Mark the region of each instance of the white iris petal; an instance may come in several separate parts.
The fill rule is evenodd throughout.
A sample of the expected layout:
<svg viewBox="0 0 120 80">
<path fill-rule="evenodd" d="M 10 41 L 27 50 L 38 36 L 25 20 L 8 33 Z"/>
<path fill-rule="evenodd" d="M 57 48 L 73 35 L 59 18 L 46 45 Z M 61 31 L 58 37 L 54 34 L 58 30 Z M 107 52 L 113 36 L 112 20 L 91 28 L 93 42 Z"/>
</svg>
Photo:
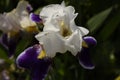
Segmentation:
<svg viewBox="0 0 120 80">
<path fill-rule="evenodd" d="M 33 22 L 33 21 L 29 19 L 29 14 L 28 16 L 22 17 L 21 21 L 20 22 L 21 27 L 24 29 L 26 29 L 30 27 L 36 26 L 35 22 Z"/>
<path fill-rule="evenodd" d="M 87 35 L 89 32 L 89 30 L 83 27 L 78 27 L 80 31 L 82 36 Z"/>
<path fill-rule="evenodd" d="M 77 31 L 73 32 L 71 36 L 66 40 L 67 50 L 71 52 L 74 56 L 81 50 L 82 42 L 82 36 L 79 31 L 80 30 L 75 30 Z"/>
<path fill-rule="evenodd" d="M 40 33 L 40 34 L 35 36 L 37 39 L 38 40 L 40 41 L 40 44 L 42 44 L 45 50 L 47 56 L 52 57 L 54 57 L 56 53 L 56 52 L 65 53 L 66 49 L 65 45 L 64 41 L 65 42 L 63 38 L 61 38 L 63 37 L 58 34 L 54 32 L 44 32 Z"/>
<path fill-rule="evenodd" d="M 13 11 L 9 13 L 5 13 L 0 15 L 0 28 L 3 32 L 16 31 L 17 31 L 21 28 L 19 22 L 18 18 L 20 18 L 15 14 L 15 10 L 13 10 Z"/>
<path fill-rule="evenodd" d="M 20 1 L 17 6 L 16 9 L 16 14 L 18 15 L 19 19 L 19 23 L 23 29 L 25 29 L 31 27 L 36 26 L 35 22 L 34 22 L 29 18 L 29 14 L 27 10 L 28 5 L 31 5 L 26 1 Z"/>
<path fill-rule="evenodd" d="M 36 36 L 37 40 L 43 45 L 43 47 L 45 50 L 47 54 L 47 56 L 52 57 L 54 57 L 57 52 L 63 53 L 67 51 L 67 50 L 71 52 L 75 57 L 80 50 L 81 50 L 82 44 L 82 36 L 87 35 L 89 31 L 86 29 L 82 27 L 76 25 L 74 21 L 75 18 L 77 17 L 78 13 L 75 13 L 75 9 L 71 6 L 69 6 L 65 7 L 65 5 L 64 1 L 60 4 L 62 5 L 58 4 L 55 4 L 49 5 L 43 8 L 40 13 L 40 16 L 43 21 L 44 26 L 43 31 L 44 32 L 42 32 L 37 35 Z"/>
</svg>

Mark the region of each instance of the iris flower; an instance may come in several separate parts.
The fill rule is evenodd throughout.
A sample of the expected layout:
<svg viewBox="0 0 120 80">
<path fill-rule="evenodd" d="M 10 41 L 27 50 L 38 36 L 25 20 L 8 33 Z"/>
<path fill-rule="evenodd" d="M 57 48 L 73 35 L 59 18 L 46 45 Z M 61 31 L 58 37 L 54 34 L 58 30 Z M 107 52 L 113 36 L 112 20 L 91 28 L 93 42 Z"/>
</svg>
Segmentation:
<svg viewBox="0 0 120 80">
<path fill-rule="evenodd" d="M 32 13 L 30 17 L 33 21 L 39 22 L 38 17 L 41 18 L 44 26 L 43 29 L 44 30 L 35 36 L 36 38 L 43 47 L 42 47 L 44 51 L 44 54 L 40 54 L 39 57 L 39 58 L 43 58 L 45 56 L 52 58 L 55 57 L 55 56 L 57 52 L 61 53 L 65 53 L 66 51 L 70 51 L 74 56 L 78 56 L 79 61 L 82 66 L 87 69 L 93 69 L 94 67 L 94 66 L 90 60 L 89 51 L 90 47 L 96 45 L 96 41 L 95 38 L 91 37 L 85 37 L 89 32 L 86 28 L 79 26 L 76 25 L 74 21 L 78 14 L 79 13 L 75 13 L 75 11 L 74 7 L 70 6 L 67 6 L 66 8 L 64 1 L 60 4 L 52 4 L 44 7 L 41 11 L 39 15 L 40 16 L 36 16 L 36 15 Z M 93 44 L 94 45 L 89 46 L 91 45 L 89 44 Z"/>
<path fill-rule="evenodd" d="M 37 15 L 33 13 L 30 14 L 30 18 L 34 21 L 38 23 L 41 21 L 43 22 L 44 28 L 43 26 L 43 31 L 37 34 L 35 37 L 39 42 L 41 44 L 38 44 L 28 48 L 21 53 L 18 57 L 16 61 L 16 62 L 18 66 L 23 68 L 28 69 L 32 72 L 31 73 L 32 80 L 42 80 L 44 79 L 47 72 L 51 63 L 51 59 L 55 56 L 57 52 L 62 53 L 66 53 L 66 51 L 69 51 L 75 56 L 79 59 L 79 63 L 86 69 L 93 69 L 94 67 L 94 66 L 91 61 L 89 51 L 90 48 L 96 45 L 96 39 L 90 36 L 86 36 L 89 32 L 86 28 L 82 27 L 76 25 L 74 21 L 78 14 L 79 13 L 75 13 L 75 11 L 73 7 L 72 6 L 68 6 L 66 7 L 64 2 L 60 3 L 62 4 L 53 4 L 46 6 L 41 10 L 40 15 Z"/>
<path fill-rule="evenodd" d="M 43 45 L 43 49 L 45 50 L 45 55 L 52 58 L 53 57 L 55 56 L 57 52 L 61 53 L 65 53 L 66 51 L 70 51 L 75 57 L 80 50 L 81 52 L 82 44 L 82 36 L 85 36 L 89 32 L 86 28 L 78 26 L 74 23 L 76 22 L 74 21 L 78 14 L 79 13 L 75 13 L 75 11 L 73 7 L 72 6 L 68 6 L 66 7 L 64 2 L 60 3 L 62 4 L 53 4 L 46 6 L 41 10 L 40 14 L 40 18 L 42 19 L 44 27 L 43 30 L 43 32 L 41 32 L 35 36 L 37 40 L 38 40 L 41 45 Z"/>
<path fill-rule="evenodd" d="M 5 12 L 2 14 L 0 14 L 0 30 L 1 30 L 6 33 L 11 32 L 18 32 L 19 30 L 23 30 L 29 27 L 32 27 L 37 25 L 32 21 L 29 19 L 29 13 L 32 9 L 31 5 L 26 1 L 23 0 L 19 2 L 16 8 L 11 11 L 7 13 Z"/>
<path fill-rule="evenodd" d="M 21 35 L 20 36 L 21 32 L 21 31 L 34 32 L 34 31 L 36 32 L 37 30 L 36 23 L 29 19 L 29 14 L 32 9 L 31 5 L 26 1 L 22 0 L 18 3 L 18 4 L 16 8 L 11 11 L 7 13 L 5 12 L 2 14 L 0 14 L 0 29 L 3 33 L 1 37 L 0 38 L 0 44 L 2 44 L 8 52 L 10 57 L 11 56 L 13 55 L 11 54 L 14 54 L 16 46 L 20 39 Z"/>
</svg>

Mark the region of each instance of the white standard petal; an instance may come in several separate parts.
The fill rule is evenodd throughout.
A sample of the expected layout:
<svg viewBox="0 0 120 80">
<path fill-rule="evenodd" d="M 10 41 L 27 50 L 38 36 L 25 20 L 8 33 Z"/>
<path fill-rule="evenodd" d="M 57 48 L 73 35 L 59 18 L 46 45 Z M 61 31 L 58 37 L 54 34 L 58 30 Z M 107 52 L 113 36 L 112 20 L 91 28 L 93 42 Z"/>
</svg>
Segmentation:
<svg viewBox="0 0 120 80">
<path fill-rule="evenodd" d="M 70 6 L 66 7 L 65 6 L 65 11 L 68 13 L 70 21 L 71 20 L 73 20 L 77 17 L 78 13 L 75 13 L 75 11 L 74 7 Z"/>
<path fill-rule="evenodd" d="M 5 15 L 1 14 L 0 15 L 0 30 L 4 31 L 2 32 L 7 32 L 12 28 L 10 24 L 6 23 L 5 19 Z"/>
<path fill-rule="evenodd" d="M 33 26 L 34 25 L 35 27 L 35 23 L 30 20 L 29 18 L 29 14 L 26 8 L 27 8 L 29 4 L 27 1 L 23 1 L 23 0 L 19 2 L 16 8 L 17 9 L 12 10 L 11 12 L 5 13 L 0 15 L 1 22 L 0 23 L 1 27 L 0 28 L 3 32 L 15 31 L 16 32 L 23 28 L 30 27 L 28 26 Z"/>
<path fill-rule="evenodd" d="M 24 29 L 31 27 L 36 26 L 36 23 L 30 20 L 29 17 L 30 16 L 25 16 L 24 18 L 23 16 L 20 22 L 21 27 Z"/>
<path fill-rule="evenodd" d="M 28 28 L 36 26 L 36 23 L 32 21 L 29 17 L 29 11 L 27 10 L 28 6 L 32 6 L 26 1 L 20 1 L 17 6 L 15 10 L 17 12 L 15 14 L 19 17 L 18 21 L 19 19 L 19 23 L 23 29 L 28 29 Z"/>
<path fill-rule="evenodd" d="M 52 19 L 55 14 L 60 14 L 62 11 L 63 13 L 63 10 L 64 6 L 62 6 L 59 4 L 52 4 L 47 6 L 46 6 L 42 9 L 40 13 L 40 17 L 43 21 L 44 23 L 50 19 L 48 18 L 51 18 L 52 16 Z M 58 15 L 56 15 L 56 16 L 57 16 Z"/>
<path fill-rule="evenodd" d="M 78 25 L 78 29 L 80 30 L 82 36 L 84 36 L 88 34 L 89 32 L 89 30 L 83 27 L 79 27 Z"/>
<path fill-rule="evenodd" d="M 25 14 L 23 15 L 27 15 L 28 14 L 27 9 L 27 7 L 29 4 L 27 1 L 21 0 L 18 4 L 16 8 L 16 10 L 17 14 L 21 15 Z"/>
<path fill-rule="evenodd" d="M 54 57 L 55 56 L 57 52 L 63 53 L 67 52 L 66 51 L 65 43 L 63 42 L 65 42 L 62 36 L 55 32 L 43 32 L 39 33 L 39 34 L 35 36 L 38 41 L 41 43 L 39 44 L 42 44 L 47 56 L 50 57 Z"/>
<path fill-rule="evenodd" d="M 11 24 L 13 32 L 14 31 L 16 31 L 21 29 L 21 27 L 19 23 L 19 18 L 16 14 L 14 9 L 13 11 L 12 11 L 8 13 L 6 13 L 5 20 L 6 18 L 6 22 Z"/>
<path fill-rule="evenodd" d="M 81 52 L 82 44 L 82 35 L 81 35 L 79 30 L 78 29 L 73 33 L 72 34 L 70 37 L 66 39 L 66 44 L 68 52 L 69 50 L 75 57 L 80 50 Z"/>
<path fill-rule="evenodd" d="M 15 10 L 12 11 L 8 13 L 5 13 L 0 15 L 0 28 L 3 32 L 16 31 L 20 30 L 21 29 L 18 18 L 15 13 Z"/>
<path fill-rule="evenodd" d="M 49 20 L 49 22 L 44 23 L 44 26 L 43 31 L 50 31 L 59 32 L 60 31 L 59 27 L 60 29 L 59 25 L 52 20 Z"/>
<path fill-rule="evenodd" d="M 61 6 L 65 7 L 65 3 L 66 2 L 62 1 Z"/>
<path fill-rule="evenodd" d="M 70 25 L 70 27 L 72 31 L 73 32 L 78 29 L 80 32 L 82 36 L 84 36 L 88 34 L 89 32 L 89 30 L 83 27 L 77 26 L 74 21 L 75 20 L 71 20 Z"/>
</svg>

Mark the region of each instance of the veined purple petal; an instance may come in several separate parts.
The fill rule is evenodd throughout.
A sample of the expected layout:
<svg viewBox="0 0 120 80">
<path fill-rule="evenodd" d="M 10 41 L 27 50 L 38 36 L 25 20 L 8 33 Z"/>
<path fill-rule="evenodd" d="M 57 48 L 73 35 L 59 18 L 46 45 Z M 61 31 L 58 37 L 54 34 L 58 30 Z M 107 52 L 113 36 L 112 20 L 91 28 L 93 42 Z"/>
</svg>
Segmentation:
<svg viewBox="0 0 120 80">
<path fill-rule="evenodd" d="M 83 68 L 88 69 L 94 69 L 95 66 L 93 64 L 90 58 L 89 48 L 87 48 L 83 47 L 81 51 L 82 52 L 79 52 L 77 56 L 78 56 L 79 62 Z"/>
<path fill-rule="evenodd" d="M 20 39 L 18 38 L 20 38 L 17 34 L 17 38 L 16 36 L 9 37 L 8 39 L 8 34 L 3 34 L 0 38 L 0 43 L 5 49 L 8 53 L 7 55 L 10 57 L 15 53 L 17 43 L 18 43 Z"/>
<path fill-rule="evenodd" d="M 37 58 L 39 54 L 41 51 L 42 50 L 40 45 L 35 45 L 33 46 L 28 48 L 19 55 L 16 61 L 17 65 L 20 67 L 22 67 L 30 70 L 31 72 L 31 74 L 32 80 L 44 80 L 45 77 L 48 71 L 49 67 L 51 63 L 51 59 L 49 58 L 39 59 Z"/>
<path fill-rule="evenodd" d="M 10 57 L 15 53 L 16 45 L 16 43 L 14 39 L 10 38 L 9 39 L 7 34 L 3 34 L 0 39 L 0 43 L 5 49 L 8 53 L 7 55 Z"/>
<path fill-rule="evenodd" d="M 36 45 L 31 47 L 30 47 L 25 50 L 18 56 L 16 62 L 17 60 L 17 65 L 20 67 L 26 68 L 30 68 L 30 66 L 36 59 L 37 61 L 37 56 L 40 52 L 41 51 L 41 47 Z"/>
<path fill-rule="evenodd" d="M 0 44 L 6 49 L 8 49 L 8 38 L 7 34 L 2 34 L 0 38 Z"/>
<path fill-rule="evenodd" d="M 44 79 L 46 76 L 51 63 L 51 60 L 47 59 L 42 59 L 44 60 L 40 60 L 37 62 L 33 64 L 35 65 L 32 65 L 31 70 L 30 68 L 31 72 L 32 80 L 44 80 Z"/>
<path fill-rule="evenodd" d="M 14 53 L 15 55 L 15 52 L 18 41 L 17 42 L 15 38 L 11 38 L 9 39 L 8 40 L 8 56 L 11 57 Z"/>
<path fill-rule="evenodd" d="M 27 5 L 26 9 L 27 9 L 28 12 L 31 12 L 33 9 L 31 5 Z"/>
<path fill-rule="evenodd" d="M 30 13 L 30 19 L 35 22 L 41 22 L 42 21 L 39 16 L 39 15 L 32 13 Z"/>
<path fill-rule="evenodd" d="M 89 47 L 95 46 L 97 43 L 96 39 L 95 38 L 90 36 L 85 36 L 87 37 L 83 37 L 83 39 L 87 44 Z"/>
</svg>

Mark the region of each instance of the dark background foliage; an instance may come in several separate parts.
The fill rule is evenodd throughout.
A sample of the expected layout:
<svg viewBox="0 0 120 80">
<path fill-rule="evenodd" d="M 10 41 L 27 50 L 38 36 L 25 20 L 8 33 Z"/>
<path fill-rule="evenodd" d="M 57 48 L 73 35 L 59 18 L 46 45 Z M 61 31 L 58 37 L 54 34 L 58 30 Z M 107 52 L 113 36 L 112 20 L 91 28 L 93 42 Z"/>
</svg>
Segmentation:
<svg viewBox="0 0 120 80">
<path fill-rule="evenodd" d="M 66 5 L 70 5 L 74 6 L 77 13 L 79 13 L 78 17 L 76 19 L 76 24 L 88 28 L 90 31 L 91 32 L 87 35 L 90 35 L 96 38 L 97 40 L 97 46 L 91 49 L 91 58 L 96 67 L 92 70 L 86 70 L 82 68 L 79 64 L 77 59 L 69 53 L 64 55 L 65 56 L 58 54 L 54 59 L 54 61 L 46 78 L 46 80 L 120 80 L 120 0 L 65 0 L 66 4 Z M 0 46 L 0 80 L 30 80 L 29 75 L 29 71 L 18 69 L 15 65 L 15 58 L 11 59 L 8 58 L 6 52 Z M 62 2 L 62 0 L 28 0 L 31 5 L 33 6 L 34 12 L 38 13 L 43 6 L 54 3 L 57 4 Z M 0 11 L 1 13 L 10 11 L 17 6 L 17 4 L 19 0 L 0 0 Z M 16 51 L 16 56 L 25 49 L 26 46 L 24 46 L 29 44 L 28 40 L 24 40 L 24 37 L 23 40 L 20 42 Z M 10 77 L 10 79 L 1 79 L 4 77 Z"/>
</svg>

